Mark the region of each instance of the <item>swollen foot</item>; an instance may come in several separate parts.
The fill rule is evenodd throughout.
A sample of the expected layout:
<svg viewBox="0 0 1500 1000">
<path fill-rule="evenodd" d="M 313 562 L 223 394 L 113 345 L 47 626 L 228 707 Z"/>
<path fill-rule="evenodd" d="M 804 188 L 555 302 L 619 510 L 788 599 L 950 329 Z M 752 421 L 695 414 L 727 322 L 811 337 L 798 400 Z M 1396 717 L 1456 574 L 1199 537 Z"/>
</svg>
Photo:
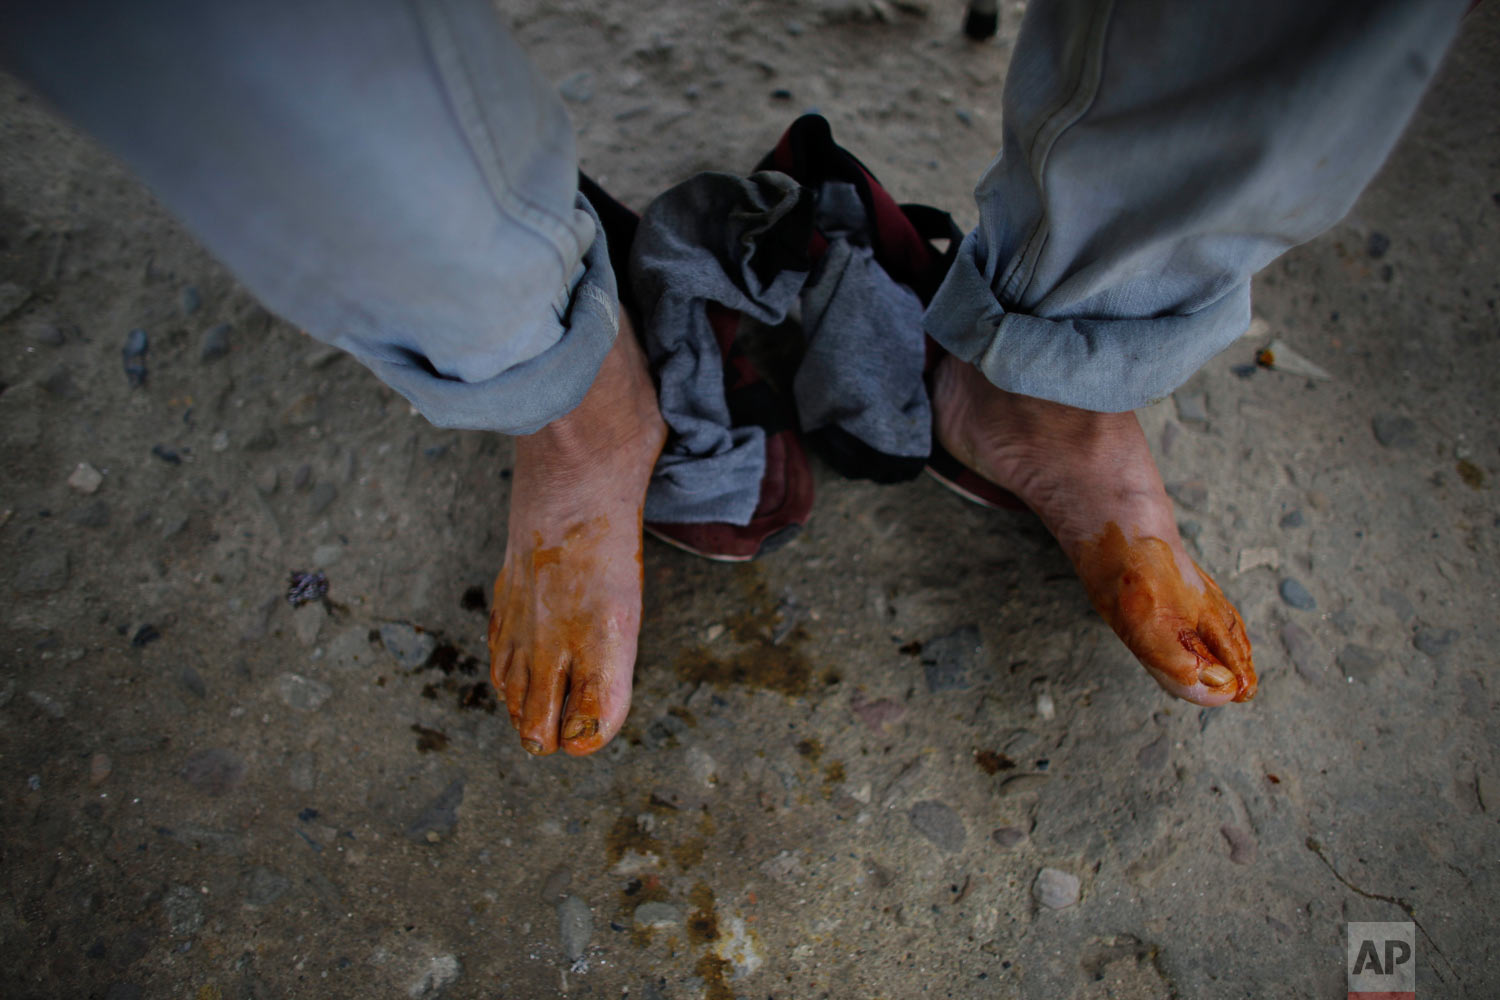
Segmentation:
<svg viewBox="0 0 1500 1000">
<path fill-rule="evenodd" d="M 973 470 L 1016 494 L 1039 516 L 1070 558 L 1096 609 L 1163 688 L 1178 697 L 1206 706 L 1251 699 L 1257 686 L 1250 647 L 1240 615 L 1211 578 L 1188 557 L 1176 527 L 1173 510 L 1135 415 L 1096 413 L 999 390 L 972 366 L 947 356 L 937 370 L 934 387 L 935 433 L 950 453 Z"/>
<path fill-rule="evenodd" d="M 581 405 L 534 434 L 517 438 L 505 560 L 496 582 L 489 631 L 492 682 L 501 693 L 526 751 L 540 755 L 562 749 L 573 756 L 591 753 L 605 745 L 621 728 L 629 707 L 641 612 L 642 570 L 642 510 L 647 483 L 666 434 L 643 355 L 622 314 L 620 335 Z"/>
</svg>

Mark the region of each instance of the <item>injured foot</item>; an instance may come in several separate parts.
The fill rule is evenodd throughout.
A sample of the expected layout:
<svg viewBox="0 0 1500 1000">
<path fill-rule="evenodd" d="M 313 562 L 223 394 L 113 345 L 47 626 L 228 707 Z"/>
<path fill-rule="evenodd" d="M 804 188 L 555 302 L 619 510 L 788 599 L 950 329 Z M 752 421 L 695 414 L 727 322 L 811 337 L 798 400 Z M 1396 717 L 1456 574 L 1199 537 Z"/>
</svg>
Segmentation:
<svg viewBox="0 0 1500 1000">
<path fill-rule="evenodd" d="M 1186 554 L 1176 526 L 1173 509 L 1134 413 L 1110 414 L 1082 410 L 998 389 L 975 367 L 950 356 L 941 360 L 934 382 L 933 400 L 936 437 L 954 457 L 984 477 L 1016 494 L 1039 516 L 1070 558 L 1096 609 L 1163 688 L 1181 698 L 1207 706 L 1251 699 L 1257 688 L 1250 647 L 1240 615 L 1209 576 Z"/>
<path fill-rule="evenodd" d="M 524 748 L 532 754 L 590 754 L 605 745 L 621 728 L 629 707 L 641 612 L 642 580 L 642 510 L 647 483 L 666 434 L 643 354 L 622 311 L 619 336 L 580 406 L 534 434 L 516 438 L 506 557 L 496 582 L 489 629 L 492 681 L 503 697 Z"/>
</svg>

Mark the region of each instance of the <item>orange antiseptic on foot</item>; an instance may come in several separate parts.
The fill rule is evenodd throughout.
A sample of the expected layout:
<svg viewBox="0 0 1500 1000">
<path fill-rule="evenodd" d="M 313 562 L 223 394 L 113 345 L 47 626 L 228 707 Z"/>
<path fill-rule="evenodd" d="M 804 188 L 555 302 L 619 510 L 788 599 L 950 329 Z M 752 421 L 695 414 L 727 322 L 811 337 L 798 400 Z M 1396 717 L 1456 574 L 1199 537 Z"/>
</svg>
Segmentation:
<svg viewBox="0 0 1500 1000">
<path fill-rule="evenodd" d="M 1080 546 L 1074 560 L 1076 569 L 1098 612 L 1143 664 L 1169 686 L 1187 689 L 1201 684 L 1206 695 L 1220 697 L 1233 691 L 1233 701 L 1249 701 L 1258 689 L 1250 645 L 1241 617 L 1209 575 L 1194 564 L 1197 582 L 1185 579 L 1169 545 L 1163 539 L 1148 536 L 1129 539 L 1115 522 L 1109 522 L 1101 534 Z"/>
<path fill-rule="evenodd" d="M 602 709 L 600 698 L 611 679 L 595 675 L 601 664 L 613 662 L 612 652 L 621 640 L 619 622 L 598 607 L 608 595 L 595 594 L 607 570 L 610 527 L 607 517 L 599 516 L 569 527 L 559 545 L 545 546 L 541 534 L 534 531 L 529 550 L 509 553 L 498 579 L 488 635 L 491 654 L 491 680 L 505 700 L 512 723 L 522 734 L 539 727 L 566 741 L 586 740 L 598 733 Z M 550 752 L 552 740 L 542 741 L 523 735 L 522 746 L 532 754 Z"/>
</svg>

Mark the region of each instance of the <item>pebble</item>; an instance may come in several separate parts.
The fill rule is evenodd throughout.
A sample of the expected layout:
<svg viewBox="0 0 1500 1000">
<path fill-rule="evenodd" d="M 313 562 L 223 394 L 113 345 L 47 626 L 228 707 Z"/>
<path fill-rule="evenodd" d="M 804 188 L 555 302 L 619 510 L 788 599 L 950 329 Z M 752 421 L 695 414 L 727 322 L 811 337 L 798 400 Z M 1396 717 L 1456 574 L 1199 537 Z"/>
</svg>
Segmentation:
<svg viewBox="0 0 1500 1000">
<path fill-rule="evenodd" d="M 789 19 L 784 22 L 784 29 L 792 36 L 800 36 L 805 33 L 806 27 L 802 22 L 794 19 Z"/>
<path fill-rule="evenodd" d="M 288 768 L 288 782 L 295 791 L 309 792 L 315 790 L 317 779 L 317 768 L 316 757 L 311 751 L 306 751 L 296 754 L 292 759 Z"/>
<path fill-rule="evenodd" d="M 263 496 L 268 496 L 274 493 L 279 485 L 279 474 L 277 468 L 272 465 L 267 465 L 257 473 L 254 482 L 255 488 Z"/>
<path fill-rule="evenodd" d="M 315 644 L 328 617 L 329 616 L 322 601 L 314 601 L 299 607 L 293 617 L 294 632 L 301 643 L 305 646 L 311 646 Z"/>
<path fill-rule="evenodd" d="M 1139 750 L 1137 754 L 1137 762 L 1139 767 L 1144 770 L 1158 770 L 1165 766 L 1169 758 L 1171 746 L 1171 740 L 1166 735 L 1162 735 Z"/>
<path fill-rule="evenodd" d="M 1372 682 L 1384 664 L 1384 656 L 1380 652 L 1358 644 L 1351 643 L 1344 646 L 1338 656 L 1337 663 L 1343 675 L 1347 678 L 1366 683 Z"/>
<path fill-rule="evenodd" d="M 1184 423 L 1206 423 L 1209 418 L 1207 408 L 1206 394 L 1200 392 L 1190 393 L 1173 393 L 1173 398 L 1177 413 L 1178 419 Z"/>
<path fill-rule="evenodd" d="M 1000 785 L 999 792 L 1002 797 L 1010 797 L 1038 791 L 1050 780 L 1049 775 L 1034 773 L 1013 775 L 1007 778 Z"/>
<path fill-rule="evenodd" d="M 300 711 L 317 711 L 333 694 L 332 688 L 321 682 L 288 672 L 279 675 L 275 683 L 278 696 L 290 708 Z"/>
<path fill-rule="evenodd" d="M 463 800 L 466 783 L 461 778 L 453 781 L 439 794 L 407 828 L 405 832 L 407 838 L 419 843 L 435 843 L 452 832 L 458 821 L 457 811 Z"/>
<path fill-rule="evenodd" d="M 982 659 L 982 643 L 978 628 L 973 625 L 964 625 L 948 633 L 924 642 L 920 656 L 928 690 L 935 693 L 946 691 L 966 691 L 973 687 L 978 666 Z"/>
<path fill-rule="evenodd" d="M 573 876 L 569 869 L 560 866 L 550 871 L 544 881 L 539 894 L 542 901 L 549 905 L 558 905 L 566 895 L 566 890 Z"/>
<path fill-rule="evenodd" d="M 1279 521 L 1279 526 L 1283 529 L 1291 529 L 1301 527 L 1305 524 L 1305 517 L 1301 509 L 1294 509 L 1281 517 Z"/>
<path fill-rule="evenodd" d="M 216 453 L 221 453 L 228 450 L 231 442 L 228 432 L 224 430 L 219 430 L 213 435 L 210 445 L 212 451 Z"/>
<path fill-rule="evenodd" d="M 1370 258 L 1378 260 L 1385 256 L 1391 245 L 1390 237 L 1378 230 L 1371 232 L 1367 240 L 1366 251 Z"/>
<path fill-rule="evenodd" d="M 1190 509 L 1201 509 L 1207 501 L 1208 493 L 1205 483 L 1199 480 L 1191 480 L 1166 484 L 1166 491 L 1179 504 Z"/>
<path fill-rule="evenodd" d="M 176 451 L 158 443 L 152 446 L 151 450 L 151 454 L 167 464 L 173 466 L 179 466 L 182 462 L 181 455 Z"/>
<path fill-rule="evenodd" d="M 190 316 L 197 312 L 201 305 L 201 296 L 196 286 L 189 285 L 184 287 L 181 293 L 181 307 L 184 315 Z"/>
<path fill-rule="evenodd" d="M 103 752 L 97 752 L 90 758 L 89 767 L 89 780 L 91 785 L 97 786 L 106 780 L 112 772 L 113 768 L 111 758 Z"/>
<path fill-rule="evenodd" d="M 1196 544 L 1202 532 L 1202 525 L 1197 520 L 1186 520 L 1178 523 L 1178 527 L 1179 533 L 1186 542 Z"/>
<path fill-rule="evenodd" d="M 1439 658 L 1459 636 L 1458 630 L 1450 628 L 1421 627 L 1414 633 L 1412 642 L 1413 646 L 1421 652 L 1432 658 Z"/>
<path fill-rule="evenodd" d="M 1283 601 L 1288 605 L 1296 609 L 1310 611 L 1315 609 L 1317 605 L 1315 600 L 1302 583 L 1294 578 L 1288 577 L 1281 581 L 1278 588 L 1279 593 Z"/>
<path fill-rule="evenodd" d="M 1412 420 L 1404 416 L 1387 413 L 1375 415 L 1371 423 L 1374 436 L 1382 446 L 1396 448 L 1408 448 L 1417 444 L 1417 427 Z"/>
<path fill-rule="evenodd" d="M 31 690 L 27 692 L 27 697 L 53 719 L 61 719 L 65 717 L 66 710 L 62 703 L 44 692 L 37 690 Z"/>
<path fill-rule="evenodd" d="M 291 887 L 291 882 L 285 877 L 267 868 L 260 866 L 255 866 L 250 868 L 245 877 L 246 886 L 245 903 L 251 906 L 265 906 L 274 902 L 286 893 Z"/>
<path fill-rule="evenodd" d="M 883 731 L 885 726 L 895 724 L 905 716 L 906 707 L 890 699 L 883 698 L 872 701 L 866 701 L 857 693 L 851 700 L 850 705 L 851 711 L 873 730 Z"/>
<path fill-rule="evenodd" d="M 190 756 L 179 773 L 186 782 L 197 790 L 212 797 L 221 796 L 238 787 L 244 782 L 247 772 L 247 766 L 238 756 L 224 748 L 210 748 L 196 752 Z"/>
<path fill-rule="evenodd" d="M 205 921 L 203 903 L 201 895 L 188 886 L 178 884 L 170 889 L 163 900 L 162 904 L 172 934 L 181 936 L 190 935 L 200 930 Z"/>
<path fill-rule="evenodd" d="M 199 358 L 201 363 L 209 363 L 224 357 L 230 352 L 230 338 L 231 326 L 227 323 L 220 323 L 207 330 L 200 339 Z"/>
<path fill-rule="evenodd" d="M 205 698 L 207 693 L 206 683 L 200 674 L 191 665 L 185 665 L 178 671 L 177 680 L 181 687 L 199 699 Z"/>
<path fill-rule="evenodd" d="M 1080 881 L 1076 875 L 1049 867 L 1040 870 L 1033 886 L 1033 896 L 1037 901 L 1051 909 L 1060 909 L 1076 904 L 1080 897 Z"/>
<path fill-rule="evenodd" d="M 946 852 L 953 853 L 960 851 L 966 838 L 966 829 L 958 813 L 946 804 L 935 800 L 926 800 L 917 803 L 909 810 L 908 817 L 912 827 L 934 844 Z"/>
<path fill-rule="evenodd" d="M 588 70 L 580 70 L 565 78 L 558 86 L 558 93 L 566 100 L 578 103 L 586 103 L 591 100 L 594 92 L 593 81 L 593 73 Z"/>
<path fill-rule="evenodd" d="M 50 548 L 23 564 L 14 579 L 14 587 L 23 593 L 38 594 L 59 591 L 67 585 L 70 575 L 70 563 L 68 551 L 58 548 Z"/>
<path fill-rule="evenodd" d="M 591 912 L 587 903 L 577 896 L 568 895 L 559 903 L 557 909 L 559 932 L 564 954 L 569 962 L 575 962 L 585 954 L 593 931 L 593 921 Z"/>
<path fill-rule="evenodd" d="M 1055 718 L 1056 712 L 1055 702 L 1051 694 L 1046 691 L 1038 692 L 1035 704 L 1035 711 L 1037 716 L 1044 721 L 1049 721 Z"/>
<path fill-rule="evenodd" d="M 436 648 L 438 642 L 431 634 L 419 631 L 408 623 L 390 622 L 381 625 L 379 629 L 380 638 L 385 648 L 404 669 L 415 670 L 424 666 Z"/>
<path fill-rule="evenodd" d="M 1280 558 L 1278 549 L 1274 547 L 1254 547 L 1241 550 L 1238 560 L 1237 572 L 1241 574 L 1260 567 L 1265 567 L 1275 570 L 1279 568 Z"/>
<path fill-rule="evenodd" d="M 462 966 L 456 954 L 448 953 L 430 957 L 420 964 L 420 975 L 407 986 L 407 995 L 414 1000 L 438 997 L 462 976 Z"/>
<path fill-rule="evenodd" d="M 1321 678 L 1324 668 L 1325 658 L 1312 636 L 1302 627 L 1294 623 L 1289 623 L 1280 629 L 1280 638 L 1298 674 L 1310 682 L 1316 682 Z"/>
<path fill-rule="evenodd" d="M 968 127 L 972 127 L 974 122 L 973 113 L 963 108 L 955 108 L 954 113 L 959 122 Z"/>
<path fill-rule="evenodd" d="M 1257 854 L 1257 844 L 1255 838 L 1249 833 L 1235 826 L 1229 824 L 1225 824 L 1220 827 L 1220 832 L 1228 843 L 1230 848 L 1230 861 L 1236 864 L 1248 865 L 1254 862 Z"/>
<path fill-rule="evenodd" d="M 1398 619 L 1404 622 L 1414 617 L 1415 609 L 1411 602 L 1402 592 L 1389 588 L 1382 588 L 1379 594 L 1379 599 L 1382 604 L 1389 608 L 1397 615 Z"/>
<path fill-rule="evenodd" d="M 634 922 L 636 926 L 653 928 L 680 925 L 684 922 L 680 908 L 671 904 L 660 902 L 647 902 L 639 905 L 634 912 Z"/>
<path fill-rule="evenodd" d="M 1027 833 L 1019 827 L 1001 827 L 992 831 L 991 838 L 997 845 L 1004 849 L 1012 849 L 1024 842 L 1027 838 Z"/>
<path fill-rule="evenodd" d="M 309 512 L 315 516 L 321 514 L 330 506 L 338 494 L 337 488 L 332 483 L 320 482 L 312 490 L 309 496 Z"/>
<path fill-rule="evenodd" d="M 122 351 L 123 368 L 129 384 L 133 387 L 139 387 L 145 384 L 148 373 L 146 358 L 149 347 L 149 337 L 144 329 L 135 329 L 128 335 Z"/>
</svg>

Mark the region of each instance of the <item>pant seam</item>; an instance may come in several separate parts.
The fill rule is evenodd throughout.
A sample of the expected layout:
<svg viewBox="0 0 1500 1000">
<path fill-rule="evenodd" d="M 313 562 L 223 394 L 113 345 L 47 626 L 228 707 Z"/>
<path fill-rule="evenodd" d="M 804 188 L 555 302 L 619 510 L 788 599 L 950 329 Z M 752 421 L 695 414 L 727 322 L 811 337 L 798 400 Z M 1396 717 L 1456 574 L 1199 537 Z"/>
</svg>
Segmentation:
<svg viewBox="0 0 1500 1000">
<path fill-rule="evenodd" d="M 1084 55 L 1080 62 L 1078 76 L 1070 93 L 1055 110 L 1042 118 L 1032 135 L 1030 165 L 1036 182 L 1040 212 L 1038 220 L 1021 248 L 1013 258 L 999 284 L 1001 302 L 1020 305 L 1023 293 L 1033 278 L 1037 262 L 1049 236 L 1045 173 L 1051 154 L 1062 135 L 1085 115 L 1097 98 L 1102 76 L 1104 45 L 1114 5 L 1113 0 L 1105 0 L 1097 9 L 1089 27 Z"/>
</svg>

